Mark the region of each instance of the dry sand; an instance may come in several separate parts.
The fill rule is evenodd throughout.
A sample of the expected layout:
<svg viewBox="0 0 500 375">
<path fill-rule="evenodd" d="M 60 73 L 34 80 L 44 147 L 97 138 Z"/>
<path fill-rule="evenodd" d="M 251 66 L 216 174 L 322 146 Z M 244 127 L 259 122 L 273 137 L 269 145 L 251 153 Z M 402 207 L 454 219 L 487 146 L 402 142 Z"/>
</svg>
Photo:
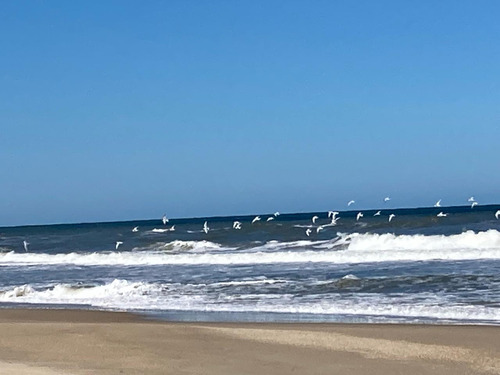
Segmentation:
<svg viewBox="0 0 500 375">
<path fill-rule="evenodd" d="M 256 374 L 423 374 L 500 374 L 500 327 L 477 326 L 387 325 L 318 324 L 176 323 L 149 321 L 131 314 L 67 310 L 39 310 L 5 309 L 0 311 L 0 374 L 39 375 L 74 374 Z"/>
</svg>

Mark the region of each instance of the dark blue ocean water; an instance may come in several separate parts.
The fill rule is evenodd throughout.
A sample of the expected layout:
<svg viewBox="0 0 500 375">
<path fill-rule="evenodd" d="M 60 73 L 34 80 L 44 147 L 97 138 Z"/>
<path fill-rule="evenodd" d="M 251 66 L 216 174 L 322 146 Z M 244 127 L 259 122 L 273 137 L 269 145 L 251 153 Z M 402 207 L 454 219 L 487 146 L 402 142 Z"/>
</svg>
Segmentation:
<svg viewBox="0 0 500 375">
<path fill-rule="evenodd" d="M 173 320 L 298 321 L 392 322 L 500 323 L 500 221 L 494 216 L 500 206 L 457 207 L 383 210 L 375 217 L 376 210 L 363 211 L 363 217 L 356 220 L 358 211 L 340 212 L 333 223 L 327 212 L 292 214 L 262 214 L 259 221 L 252 222 L 255 216 L 179 219 L 163 224 L 162 220 L 16 227 L 0 227 L 0 306 L 71 307 L 142 312 Z M 241 222 L 241 229 L 233 229 L 234 220 Z M 206 220 L 208 231 L 202 230 Z M 389 223 L 389 214 L 396 214 Z M 437 217 L 441 211 L 447 216 Z M 26 251 L 22 241 L 28 242 Z"/>
</svg>

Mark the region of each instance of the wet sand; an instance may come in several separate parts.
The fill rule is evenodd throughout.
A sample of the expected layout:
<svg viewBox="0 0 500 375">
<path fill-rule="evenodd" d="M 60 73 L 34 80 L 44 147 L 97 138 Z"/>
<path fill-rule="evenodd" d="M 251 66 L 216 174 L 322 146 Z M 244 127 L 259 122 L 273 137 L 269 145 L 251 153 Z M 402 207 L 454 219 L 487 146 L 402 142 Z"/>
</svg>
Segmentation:
<svg viewBox="0 0 500 375">
<path fill-rule="evenodd" d="M 0 313 L 0 374 L 25 374 L 44 375 L 67 374 L 290 374 L 445 374 L 500 374 L 500 327 L 476 326 L 340 324 L 208 323 L 178 323 L 151 321 L 134 314 L 69 310 L 2 309 Z"/>
</svg>

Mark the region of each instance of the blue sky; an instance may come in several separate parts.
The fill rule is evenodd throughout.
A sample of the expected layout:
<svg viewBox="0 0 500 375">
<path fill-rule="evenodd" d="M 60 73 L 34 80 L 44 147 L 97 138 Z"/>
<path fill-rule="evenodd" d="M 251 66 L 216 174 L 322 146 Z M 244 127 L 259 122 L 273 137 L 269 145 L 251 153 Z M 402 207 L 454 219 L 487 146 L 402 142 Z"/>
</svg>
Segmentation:
<svg viewBox="0 0 500 375">
<path fill-rule="evenodd" d="M 346 209 L 346 202 L 354 198 L 359 209 L 382 206 L 382 198 L 390 194 L 393 207 L 429 206 L 441 198 L 444 205 L 464 204 L 471 194 L 481 203 L 499 203 L 500 77 L 500 4 L 496 1 L 375 1 L 111 1 L 99 2 L 37 1 L 3 2 L 0 11 L 0 167 L 0 225 L 120 220 L 161 217 L 162 213 L 177 217 Z"/>
</svg>

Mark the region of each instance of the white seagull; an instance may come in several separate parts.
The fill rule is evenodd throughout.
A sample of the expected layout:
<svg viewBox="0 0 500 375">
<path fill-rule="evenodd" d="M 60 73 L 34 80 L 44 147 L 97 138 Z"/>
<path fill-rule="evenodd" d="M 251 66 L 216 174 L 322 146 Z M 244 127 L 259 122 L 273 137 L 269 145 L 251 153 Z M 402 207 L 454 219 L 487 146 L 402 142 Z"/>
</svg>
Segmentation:
<svg viewBox="0 0 500 375">
<path fill-rule="evenodd" d="M 356 217 L 356 221 L 359 221 L 360 218 L 363 217 L 363 213 L 361 212 L 359 212 Z"/>
<path fill-rule="evenodd" d="M 207 222 L 206 220 L 204 223 L 203 230 L 206 234 L 208 233 L 209 229 Z"/>
<path fill-rule="evenodd" d="M 373 216 L 380 216 L 381 215 L 381 211 L 377 211 Z"/>
<path fill-rule="evenodd" d="M 349 206 L 355 203 L 355 202 L 356 201 L 352 200 L 348 202 L 347 205 L 348 206 Z"/>
<path fill-rule="evenodd" d="M 280 212 L 276 211 L 274 214 L 275 218 L 276 217 L 280 215 Z"/>
<path fill-rule="evenodd" d="M 241 222 L 237 221 L 234 221 L 233 224 L 233 229 L 237 229 L 237 230 L 241 229 Z"/>
<path fill-rule="evenodd" d="M 472 195 L 468 200 L 468 202 L 474 202 L 475 200 L 475 199 Z"/>
<path fill-rule="evenodd" d="M 28 248 L 29 242 L 28 243 L 25 239 L 23 242 L 23 246 L 25 250 L 25 252 L 28 252 Z"/>
<path fill-rule="evenodd" d="M 268 217 L 266 221 L 268 222 L 273 220 L 276 218 L 273 216 L 269 216 L 271 217 Z"/>
<path fill-rule="evenodd" d="M 389 197 L 385 197 L 384 200 L 384 202 L 387 202 L 391 200 L 391 198 Z"/>
<path fill-rule="evenodd" d="M 308 237 L 309 237 L 311 233 L 311 229 L 309 227 L 305 232 Z"/>
<path fill-rule="evenodd" d="M 165 213 L 162 218 L 162 221 L 165 226 L 168 221 L 169 221 Z"/>
<path fill-rule="evenodd" d="M 139 228 L 138 230 L 139 227 L 137 226 L 133 228 L 132 231 L 133 232 L 138 232 Z"/>
<path fill-rule="evenodd" d="M 323 227 L 325 226 L 321 226 L 321 225 L 317 227 L 316 232 L 318 233 L 325 228 Z"/>
<path fill-rule="evenodd" d="M 116 251 L 119 247 L 119 246 L 123 244 L 123 242 L 121 241 L 116 241 L 115 249 Z"/>
<path fill-rule="evenodd" d="M 332 219 L 336 217 L 337 214 L 338 216 L 339 212 L 335 211 L 328 211 L 328 218 L 332 217 Z"/>
<path fill-rule="evenodd" d="M 175 225 L 171 225 L 173 226 L 168 230 L 171 231 L 175 231 Z"/>
<path fill-rule="evenodd" d="M 434 207 L 441 207 L 441 199 L 437 201 L 434 205 Z"/>
<path fill-rule="evenodd" d="M 471 208 L 474 208 L 477 204 L 478 206 L 478 202 L 474 201 L 473 201 L 471 205 Z"/>
<path fill-rule="evenodd" d="M 500 215 L 500 210 L 497 210 L 495 214 L 496 219 L 499 219 Z"/>
<path fill-rule="evenodd" d="M 334 226 L 335 225 L 336 225 L 339 218 L 334 216 L 335 217 L 332 217 L 330 225 Z"/>
<path fill-rule="evenodd" d="M 445 217 L 449 215 L 447 213 L 439 212 L 437 215 L 437 217 Z"/>
<path fill-rule="evenodd" d="M 311 219 L 313 224 L 315 224 L 316 221 L 319 217 L 315 215 L 316 216 L 311 217 L 313 218 Z"/>
<path fill-rule="evenodd" d="M 396 215 L 394 214 L 390 214 L 389 217 L 388 221 L 391 222 L 392 220 Z"/>
<path fill-rule="evenodd" d="M 252 221 L 251 223 L 253 224 L 254 223 L 261 220 L 261 217 L 260 216 L 256 216 Z"/>
</svg>

